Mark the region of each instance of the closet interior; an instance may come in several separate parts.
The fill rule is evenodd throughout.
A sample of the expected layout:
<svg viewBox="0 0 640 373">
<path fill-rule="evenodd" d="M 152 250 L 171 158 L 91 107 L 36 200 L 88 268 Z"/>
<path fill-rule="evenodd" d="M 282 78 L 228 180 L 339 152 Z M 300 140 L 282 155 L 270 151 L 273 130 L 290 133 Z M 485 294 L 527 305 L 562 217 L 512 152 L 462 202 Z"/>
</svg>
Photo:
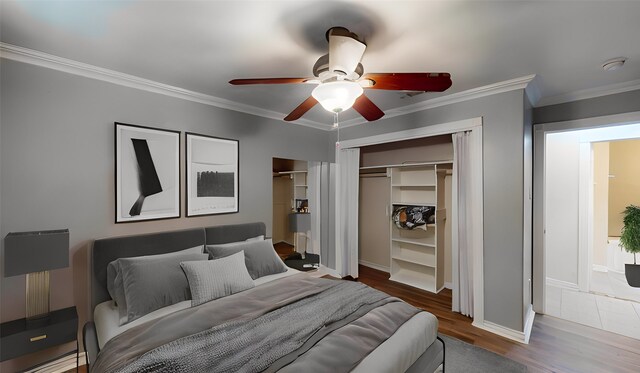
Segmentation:
<svg viewBox="0 0 640 373">
<path fill-rule="evenodd" d="M 446 217 L 451 211 L 451 183 L 453 163 L 453 147 L 450 134 L 410 140 L 369 146 L 360 148 L 359 255 L 360 264 L 390 273 L 391 280 L 436 293 L 451 284 L 451 226 Z"/>
</svg>

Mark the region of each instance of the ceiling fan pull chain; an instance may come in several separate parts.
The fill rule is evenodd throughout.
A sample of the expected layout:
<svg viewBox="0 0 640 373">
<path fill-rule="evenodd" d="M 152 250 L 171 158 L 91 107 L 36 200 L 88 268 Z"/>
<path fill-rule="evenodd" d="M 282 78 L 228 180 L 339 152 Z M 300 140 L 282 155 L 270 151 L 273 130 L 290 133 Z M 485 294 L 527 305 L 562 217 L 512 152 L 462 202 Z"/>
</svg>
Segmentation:
<svg viewBox="0 0 640 373">
<path fill-rule="evenodd" d="M 339 148 L 340 146 L 340 136 L 339 117 L 339 112 L 335 112 L 334 115 L 334 128 L 337 128 L 337 137 L 336 148 Z"/>
</svg>

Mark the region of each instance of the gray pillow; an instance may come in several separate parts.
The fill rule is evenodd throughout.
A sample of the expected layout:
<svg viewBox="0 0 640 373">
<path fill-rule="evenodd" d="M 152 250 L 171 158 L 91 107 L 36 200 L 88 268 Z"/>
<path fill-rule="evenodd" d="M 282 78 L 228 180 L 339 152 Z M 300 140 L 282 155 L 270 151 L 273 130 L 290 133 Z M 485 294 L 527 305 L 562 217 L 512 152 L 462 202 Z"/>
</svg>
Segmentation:
<svg viewBox="0 0 640 373">
<path fill-rule="evenodd" d="M 158 309 L 186 300 L 191 299 L 187 280 L 179 264 L 184 261 L 207 260 L 208 255 L 199 253 L 187 253 L 178 255 L 171 255 L 159 257 L 127 258 L 120 258 L 120 266 L 126 304 L 126 322 L 130 322 Z"/>
<path fill-rule="evenodd" d="M 273 246 L 271 238 L 266 240 L 233 242 L 235 243 L 215 245 L 207 245 L 206 249 L 209 253 L 211 259 L 216 259 L 228 256 L 244 250 L 245 261 L 246 267 L 253 280 L 268 275 L 285 272 L 287 268 L 277 254 Z"/>
<path fill-rule="evenodd" d="M 109 263 L 107 269 L 107 289 L 111 297 L 114 301 L 119 311 L 119 317 L 121 325 L 127 322 L 127 309 L 126 300 L 124 292 L 124 286 L 122 280 L 122 275 L 120 267 L 120 261 L 125 258 L 120 258 Z M 163 254 L 145 256 L 133 257 L 128 259 L 135 259 L 144 260 L 153 258 L 158 259 L 167 257 L 178 256 L 186 254 L 203 254 L 204 245 L 200 245 L 195 247 L 175 252 Z"/>
<path fill-rule="evenodd" d="M 183 262 L 180 264 L 187 278 L 192 297 L 192 306 L 196 306 L 204 303 L 249 289 L 255 287 L 254 283 L 247 270 L 244 259 L 244 254 L 242 251 L 237 253 L 217 260 L 197 261 Z"/>
</svg>

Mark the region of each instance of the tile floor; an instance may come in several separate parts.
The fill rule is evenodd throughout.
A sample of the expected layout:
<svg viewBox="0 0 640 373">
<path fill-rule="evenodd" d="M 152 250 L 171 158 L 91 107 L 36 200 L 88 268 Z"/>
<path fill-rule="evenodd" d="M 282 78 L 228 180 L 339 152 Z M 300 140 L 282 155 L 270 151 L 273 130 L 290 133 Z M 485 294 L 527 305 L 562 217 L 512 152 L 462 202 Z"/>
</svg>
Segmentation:
<svg viewBox="0 0 640 373">
<path fill-rule="evenodd" d="M 594 271 L 591 286 L 595 293 L 586 293 L 574 290 L 547 285 L 546 291 L 547 297 L 546 308 L 549 315 L 634 338 L 640 340 L 640 289 L 631 288 L 627 284 L 620 281 L 618 274 L 609 272 L 614 276 L 604 277 Z M 621 299 L 613 296 L 625 297 L 627 299 Z"/>
</svg>

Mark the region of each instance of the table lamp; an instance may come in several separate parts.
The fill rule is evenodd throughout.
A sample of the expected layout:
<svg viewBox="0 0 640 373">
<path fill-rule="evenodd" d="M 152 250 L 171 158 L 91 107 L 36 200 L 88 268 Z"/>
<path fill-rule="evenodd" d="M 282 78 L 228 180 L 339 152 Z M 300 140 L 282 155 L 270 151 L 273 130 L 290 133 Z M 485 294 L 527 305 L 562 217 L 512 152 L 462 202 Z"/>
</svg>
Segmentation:
<svg viewBox="0 0 640 373">
<path fill-rule="evenodd" d="M 49 270 L 69 267 L 69 233 L 68 229 L 58 230 L 10 233 L 5 237 L 4 264 L 4 276 L 8 277 L 26 274 L 26 319 L 30 320 L 47 317 L 50 311 Z"/>
</svg>

